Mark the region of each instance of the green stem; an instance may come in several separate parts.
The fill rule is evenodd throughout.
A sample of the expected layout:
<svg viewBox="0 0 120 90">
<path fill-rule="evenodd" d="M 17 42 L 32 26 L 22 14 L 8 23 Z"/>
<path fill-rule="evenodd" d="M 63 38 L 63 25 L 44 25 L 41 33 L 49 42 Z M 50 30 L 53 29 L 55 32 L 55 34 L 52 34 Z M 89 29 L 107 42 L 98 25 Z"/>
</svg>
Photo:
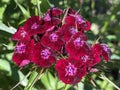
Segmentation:
<svg viewBox="0 0 120 90">
<path fill-rule="evenodd" d="M 120 90 L 120 88 L 107 78 L 105 75 L 101 74 L 101 77 L 100 78 L 107 81 L 112 85 L 118 90 Z"/>
<path fill-rule="evenodd" d="M 29 89 L 30 90 L 32 90 L 32 88 L 37 81 L 41 76 L 44 70 L 44 68 L 42 68 L 40 72 L 32 83 Z"/>
<path fill-rule="evenodd" d="M 13 87 L 9 90 L 14 90 L 17 86 L 21 84 L 22 81 L 28 77 L 31 73 L 30 71 L 24 78 Z"/>
<path fill-rule="evenodd" d="M 68 13 L 69 7 L 66 11 L 64 16 L 62 20 L 62 26 L 65 22 L 65 19 Z"/>
<path fill-rule="evenodd" d="M 40 4 L 38 0 L 36 0 L 36 3 L 38 11 L 38 15 L 41 16 Z"/>
</svg>

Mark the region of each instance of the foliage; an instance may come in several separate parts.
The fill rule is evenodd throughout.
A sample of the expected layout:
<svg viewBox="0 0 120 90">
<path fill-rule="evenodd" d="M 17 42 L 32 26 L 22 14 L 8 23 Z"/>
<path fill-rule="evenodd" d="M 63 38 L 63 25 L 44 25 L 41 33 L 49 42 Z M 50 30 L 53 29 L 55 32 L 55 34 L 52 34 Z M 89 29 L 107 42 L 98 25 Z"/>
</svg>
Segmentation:
<svg viewBox="0 0 120 90">
<path fill-rule="evenodd" d="M 14 89 L 17 90 L 22 90 L 26 85 L 28 88 L 30 83 L 35 80 L 35 77 L 39 74 L 35 71 L 39 71 L 38 70 L 28 73 L 29 71 L 29 67 L 31 66 L 27 66 L 23 69 L 19 69 L 12 61 L 11 58 L 13 51 L 13 50 L 15 43 L 11 39 L 12 34 L 17 30 L 14 28 L 17 28 L 24 23 L 25 20 L 30 16 L 36 15 L 38 14 L 37 9 L 39 4 L 40 6 L 40 15 L 43 15 L 46 10 L 52 6 L 60 7 L 60 8 L 64 9 L 70 7 L 71 7 L 76 10 L 76 11 L 80 9 L 80 13 L 87 19 L 92 22 L 92 24 L 91 31 L 87 32 L 90 39 L 89 41 L 90 43 L 94 43 L 94 38 L 98 39 L 99 37 L 99 42 L 104 42 L 108 44 L 111 49 L 111 62 L 106 64 L 101 67 L 97 67 L 103 72 L 104 70 L 104 74 L 113 82 L 120 87 L 120 57 L 120 34 L 119 30 L 120 26 L 120 10 L 119 12 L 120 5 L 120 1 L 118 0 L 48 0 L 40 0 L 36 3 L 37 0 L 0 0 L 0 88 L 2 88 L 2 90 L 8 90 L 18 83 L 19 85 Z M 106 80 L 101 79 L 104 78 L 101 76 L 100 78 L 99 73 L 95 73 L 97 74 L 90 74 L 91 77 L 86 77 L 89 79 L 84 80 L 78 84 L 78 89 L 79 90 L 93 90 L 97 89 L 108 90 L 115 90 L 114 85 L 105 79 Z M 52 73 L 55 70 L 51 71 L 49 70 L 45 72 L 47 73 L 42 74 L 41 80 L 38 81 L 32 89 L 32 90 L 45 89 L 56 89 L 61 90 L 61 88 L 65 86 L 62 82 L 58 81 Z M 77 87 L 68 85 L 68 86 L 64 87 L 69 90 L 75 90 Z M 57 82 L 58 84 L 57 88 L 55 87 Z M 81 83 L 85 80 L 85 84 Z M 30 78 L 28 81 L 28 77 Z"/>
</svg>

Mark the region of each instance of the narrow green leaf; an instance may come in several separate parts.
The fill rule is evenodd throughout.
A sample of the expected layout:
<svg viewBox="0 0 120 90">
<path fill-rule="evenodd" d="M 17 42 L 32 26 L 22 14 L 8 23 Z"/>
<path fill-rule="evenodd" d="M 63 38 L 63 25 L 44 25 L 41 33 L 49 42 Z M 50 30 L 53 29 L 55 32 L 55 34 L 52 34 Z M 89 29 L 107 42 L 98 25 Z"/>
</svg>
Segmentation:
<svg viewBox="0 0 120 90">
<path fill-rule="evenodd" d="M 52 6 L 48 0 L 39 0 L 41 1 L 40 8 L 41 12 L 44 13 Z"/>
<path fill-rule="evenodd" d="M 7 32 L 11 34 L 14 34 L 16 31 L 16 29 L 12 27 L 9 27 L 2 23 L 0 23 L 0 30 Z"/>
<path fill-rule="evenodd" d="M 18 69 L 19 81 L 22 81 L 21 84 L 21 85 L 26 86 L 28 82 L 28 79 L 26 77 L 24 80 L 22 79 L 26 76 L 19 70 Z"/>
<path fill-rule="evenodd" d="M 38 74 L 36 71 L 33 71 L 30 77 L 26 87 L 25 86 L 24 90 L 29 90 L 30 87 L 33 81 L 34 81 Z"/>
<path fill-rule="evenodd" d="M 46 89 L 52 89 L 51 85 L 50 84 L 50 80 L 48 80 L 47 76 L 47 74 L 48 74 L 50 73 L 48 72 L 49 73 L 43 73 L 43 74 L 41 78 L 41 82 L 42 82 Z M 56 82 L 54 80 L 51 82 Z M 50 76 L 48 75 L 48 78 Z"/>
<path fill-rule="evenodd" d="M 49 72 L 46 73 L 47 77 L 46 77 L 48 80 L 48 82 L 53 89 L 55 89 L 55 84 L 56 86 L 55 82 L 56 84 L 55 79 L 51 73 Z"/>
<path fill-rule="evenodd" d="M 30 12 L 25 9 L 21 4 L 19 4 L 18 0 L 14 0 L 15 2 L 18 6 L 22 12 L 25 17 L 28 18 L 30 17 Z"/>
</svg>

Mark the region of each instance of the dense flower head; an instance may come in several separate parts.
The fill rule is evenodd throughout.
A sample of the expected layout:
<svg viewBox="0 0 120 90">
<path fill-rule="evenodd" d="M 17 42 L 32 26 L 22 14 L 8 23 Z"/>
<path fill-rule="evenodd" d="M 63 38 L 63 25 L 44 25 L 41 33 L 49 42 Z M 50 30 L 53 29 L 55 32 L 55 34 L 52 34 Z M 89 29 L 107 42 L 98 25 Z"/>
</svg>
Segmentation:
<svg viewBox="0 0 120 90">
<path fill-rule="evenodd" d="M 91 25 L 90 21 L 89 21 L 85 19 L 77 12 L 70 8 L 64 12 L 61 9 L 53 7 L 47 11 L 42 17 L 38 16 L 32 16 L 26 20 L 22 27 L 21 25 L 13 36 L 12 39 L 17 41 L 12 58 L 15 63 L 20 67 L 21 67 L 25 66 L 31 62 L 40 67 L 44 68 L 48 68 L 53 65 L 54 65 L 60 79 L 61 80 L 66 84 L 75 84 L 81 81 L 82 77 L 84 77 L 87 73 L 91 72 L 95 72 L 99 70 L 95 67 L 100 63 L 101 59 L 101 56 L 108 62 L 110 58 L 110 50 L 107 45 L 103 43 L 99 44 L 100 43 L 91 44 L 88 42 L 89 38 L 84 33 L 90 30 Z"/>
</svg>

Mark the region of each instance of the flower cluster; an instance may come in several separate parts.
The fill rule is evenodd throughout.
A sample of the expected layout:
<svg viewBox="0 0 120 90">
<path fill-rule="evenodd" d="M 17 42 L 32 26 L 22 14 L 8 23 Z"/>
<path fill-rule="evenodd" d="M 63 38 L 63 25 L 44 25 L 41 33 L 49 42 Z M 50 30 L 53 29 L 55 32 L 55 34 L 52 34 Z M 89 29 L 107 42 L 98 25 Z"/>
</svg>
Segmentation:
<svg viewBox="0 0 120 90">
<path fill-rule="evenodd" d="M 69 84 L 74 84 L 79 82 L 82 78 L 84 76 L 89 72 L 92 71 L 92 68 L 101 61 L 101 55 L 107 62 L 110 58 L 109 54 L 110 50 L 106 44 L 102 44 L 96 43 L 92 45 L 88 43 L 88 37 L 83 33 L 89 31 L 91 25 L 89 21 L 85 19 L 77 12 L 76 12 L 70 8 L 64 12 L 60 9 L 56 8 L 52 8 L 47 11 L 43 17 L 35 16 L 30 17 L 24 24 L 24 25 L 18 28 L 17 32 L 13 35 L 12 39 L 18 41 L 15 47 L 13 56 L 12 58 L 15 63 L 20 67 L 22 67 L 30 63 L 31 62 L 41 67 L 46 68 L 47 68 L 54 64 L 59 77 L 64 83 Z"/>
</svg>

